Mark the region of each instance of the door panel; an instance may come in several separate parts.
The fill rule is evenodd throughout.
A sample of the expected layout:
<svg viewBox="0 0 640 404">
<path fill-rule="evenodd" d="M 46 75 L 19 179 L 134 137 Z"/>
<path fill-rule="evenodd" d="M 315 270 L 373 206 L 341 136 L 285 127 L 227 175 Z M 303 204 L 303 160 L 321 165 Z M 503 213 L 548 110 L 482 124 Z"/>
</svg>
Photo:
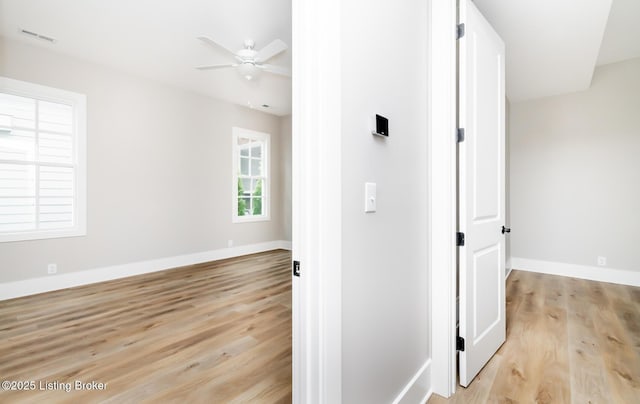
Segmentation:
<svg viewBox="0 0 640 404">
<path fill-rule="evenodd" d="M 491 330 L 495 322 L 500 320 L 500 303 L 499 294 L 496 289 L 495 268 L 500 265 L 500 247 L 493 246 L 486 249 L 474 253 L 473 262 L 473 277 L 474 281 L 473 296 L 480 296 L 486 291 L 490 291 L 496 294 L 486 299 L 474 299 L 478 302 L 474 307 L 473 323 L 474 327 L 473 338 L 474 342 L 481 338 L 487 330 Z"/>
<path fill-rule="evenodd" d="M 460 383 L 464 386 L 468 385 L 505 340 L 506 329 L 505 312 L 505 240 L 501 232 L 502 226 L 505 222 L 505 176 L 504 43 L 470 0 L 461 0 L 460 11 L 461 20 L 465 25 L 465 35 L 460 41 L 459 67 L 460 71 L 459 126 L 465 129 L 465 141 L 459 145 L 459 230 L 465 233 L 465 245 L 460 248 L 459 264 L 460 276 L 460 336 L 465 339 L 465 350 L 460 352 Z"/>
</svg>

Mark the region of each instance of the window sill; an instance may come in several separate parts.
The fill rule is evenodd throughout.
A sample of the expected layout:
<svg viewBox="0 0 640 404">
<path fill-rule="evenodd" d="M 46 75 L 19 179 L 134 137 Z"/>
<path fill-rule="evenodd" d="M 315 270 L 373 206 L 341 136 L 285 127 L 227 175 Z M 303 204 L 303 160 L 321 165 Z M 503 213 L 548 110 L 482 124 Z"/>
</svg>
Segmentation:
<svg viewBox="0 0 640 404">
<path fill-rule="evenodd" d="M 256 222 L 269 221 L 271 220 L 269 215 L 265 215 L 267 216 L 234 216 L 232 219 L 232 223 L 247 223 Z"/>
<path fill-rule="evenodd" d="M 40 240 L 58 238 L 77 237 L 86 236 L 86 229 L 76 228 L 70 228 L 72 229 L 58 230 L 36 231 L 31 231 L 8 233 L 0 235 L 0 243 L 10 242 L 25 241 Z"/>
</svg>

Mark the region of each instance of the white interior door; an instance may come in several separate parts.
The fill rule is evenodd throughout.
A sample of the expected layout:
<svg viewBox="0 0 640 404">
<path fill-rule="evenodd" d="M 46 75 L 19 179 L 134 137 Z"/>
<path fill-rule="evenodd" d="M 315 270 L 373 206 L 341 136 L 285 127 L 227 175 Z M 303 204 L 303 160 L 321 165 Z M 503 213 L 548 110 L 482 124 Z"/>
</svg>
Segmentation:
<svg viewBox="0 0 640 404">
<path fill-rule="evenodd" d="M 504 45 L 501 39 L 470 0 L 460 0 L 460 17 L 465 29 L 465 35 L 460 39 L 459 58 L 459 126 L 465 130 L 465 140 L 459 145 L 459 231 L 465 234 L 465 244 L 459 248 L 460 337 L 464 338 L 464 349 L 459 353 L 460 383 L 466 387 L 493 355 L 505 340 L 506 329 L 505 312 L 505 240 L 502 230 L 505 220 L 505 134 Z"/>
</svg>

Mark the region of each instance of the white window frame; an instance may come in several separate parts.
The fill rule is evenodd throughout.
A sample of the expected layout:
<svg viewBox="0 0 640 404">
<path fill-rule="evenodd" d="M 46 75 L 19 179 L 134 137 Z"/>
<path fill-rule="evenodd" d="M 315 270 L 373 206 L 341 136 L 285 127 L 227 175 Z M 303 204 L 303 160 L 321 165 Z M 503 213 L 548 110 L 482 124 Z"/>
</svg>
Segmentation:
<svg viewBox="0 0 640 404">
<path fill-rule="evenodd" d="M 233 127 L 232 144 L 232 218 L 232 223 L 241 223 L 265 221 L 270 220 L 270 186 L 271 182 L 270 171 L 270 165 L 271 161 L 270 154 L 271 150 L 270 143 L 270 134 L 237 127 Z M 263 176 L 262 193 L 263 197 L 262 206 L 263 215 L 254 215 L 240 216 L 237 214 L 238 196 L 238 184 L 240 164 L 240 150 L 238 146 L 238 138 L 247 138 L 253 140 L 265 142 L 265 147 L 263 151 Z"/>
<path fill-rule="evenodd" d="M 60 229 L 32 230 L 9 232 L 0 232 L 0 242 L 7 242 L 83 236 L 87 235 L 87 200 L 86 191 L 87 159 L 86 138 L 87 134 L 86 113 L 86 96 L 82 94 L 22 81 L 0 76 L 0 92 L 45 101 L 69 105 L 73 107 L 73 139 L 74 201 L 73 220 L 74 226 Z M 34 165 L 38 167 L 38 162 Z"/>
</svg>

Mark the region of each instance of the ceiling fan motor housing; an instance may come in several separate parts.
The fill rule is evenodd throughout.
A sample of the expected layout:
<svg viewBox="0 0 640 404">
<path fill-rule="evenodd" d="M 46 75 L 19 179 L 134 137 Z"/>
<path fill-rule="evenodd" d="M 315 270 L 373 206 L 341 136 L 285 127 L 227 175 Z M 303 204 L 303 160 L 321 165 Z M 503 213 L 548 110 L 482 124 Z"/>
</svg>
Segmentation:
<svg viewBox="0 0 640 404">
<path fill-rule="evenodd" d="M 253 61 L 255 57 L 258 52 L 253 49 L 249 48 L 246 48 L 239 50 L 236 55 L 245 61 L 249 60 Z"/>
</svg>

